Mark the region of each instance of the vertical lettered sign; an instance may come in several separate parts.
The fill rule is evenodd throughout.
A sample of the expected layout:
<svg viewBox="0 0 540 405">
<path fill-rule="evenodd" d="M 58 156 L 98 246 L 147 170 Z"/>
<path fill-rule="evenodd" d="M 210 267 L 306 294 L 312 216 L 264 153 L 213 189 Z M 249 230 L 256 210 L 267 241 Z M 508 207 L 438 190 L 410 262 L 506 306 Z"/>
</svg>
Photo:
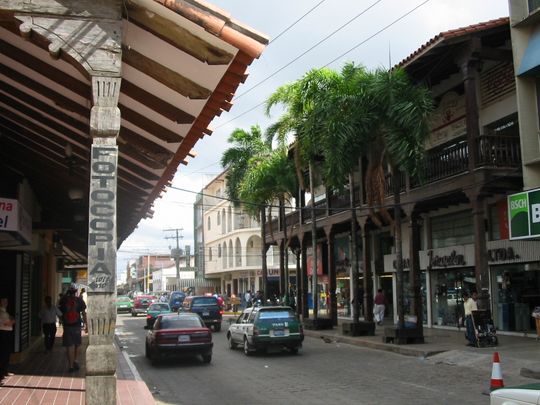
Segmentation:
<svg viewBox="0 0 540 405">
<path fill-rule="evenodd" d="M 89 227 L 88 250 L 88 284 L 91 292 L 115 292 L 116 266 L 116 207 L 118 147 L 114 145 L 101 145 L 93 144 L 91 154 L 91 176 L 89 202 Z"/>
</svg>

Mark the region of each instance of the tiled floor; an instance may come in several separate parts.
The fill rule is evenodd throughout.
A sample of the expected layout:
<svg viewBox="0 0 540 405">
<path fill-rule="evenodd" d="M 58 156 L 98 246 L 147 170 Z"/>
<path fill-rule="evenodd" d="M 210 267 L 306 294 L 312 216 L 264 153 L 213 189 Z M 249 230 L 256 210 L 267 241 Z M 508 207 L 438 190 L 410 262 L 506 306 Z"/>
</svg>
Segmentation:
<svg viewBox="0 0 540 405">
<path fill-rule="evenodd" d="M 83 337 L 82 355 L 79 356 L 80 370 L 70 374 L 67 369 L 67 363 L 65 351 L 61 346 L 61 338 L 57 338 L 56 345 L 52 352 L 47 354 L 40 348 L 35 350 L 23 363 L 12 367 L 13 375 L 4 380 L 4 384 L 0 388 L 0 405 L 32 405 L 36 404 L 51 405 L 77 405 L 85 403 L 85 371 L 84 350 L 87 344 L 87 338 Z M 117 376 L 117 405 L 145 405 L 155 403 L 154 399 L 143 381 L 131 379 L 123 379 L 126 374 L 119 372 Z M 119 351 L 119 356 L 123 355 Z"/>
</svg>

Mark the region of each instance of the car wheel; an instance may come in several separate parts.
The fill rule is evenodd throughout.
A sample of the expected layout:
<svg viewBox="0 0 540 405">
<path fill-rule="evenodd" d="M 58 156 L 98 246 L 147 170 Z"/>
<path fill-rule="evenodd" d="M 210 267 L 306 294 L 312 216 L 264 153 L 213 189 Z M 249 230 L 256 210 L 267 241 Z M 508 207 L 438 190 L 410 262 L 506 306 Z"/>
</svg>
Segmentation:
<svg viewBox="0 0 540 405">
<path fill-rule="evenodd" d="M 244 354 L 247 356 L 251 356 L 252 352 L 249 344 L 247 338 L 245 338 L 244 341 Z"/>
<path fill-rule="evenodd" d="M 158 363 L 158 357 L 157 353 L 151 350 L 149 350 L 149 358 L 152 365 L 152 366 L 156 366 Z"/>
<path fill-rule="evenodd" d="M 202 358 L 204 363 L 208 363 L 207 364 L 211 362 L 212 358 L 212 354 L 202 354 Z"/>
<path fill-rule="evenodd" d="M 137 315 L 137 313 L 132 311 L 131 313 L 132 317 L 136 317 Z"/>
<path fill-rule="evenodd" d="M 232 336 L 229 333 L 227 337 L 228 339 L 228 345 L 229 349 L 233 350 L 236 349 L 237 345 L 233 340 Z"/>
<path fill-rule="evenodd" d="M 214 330 L 215 332 L 219 332 L 221 329 L 221 324 L 215 324 L 214 326 Z"/>
</svg>

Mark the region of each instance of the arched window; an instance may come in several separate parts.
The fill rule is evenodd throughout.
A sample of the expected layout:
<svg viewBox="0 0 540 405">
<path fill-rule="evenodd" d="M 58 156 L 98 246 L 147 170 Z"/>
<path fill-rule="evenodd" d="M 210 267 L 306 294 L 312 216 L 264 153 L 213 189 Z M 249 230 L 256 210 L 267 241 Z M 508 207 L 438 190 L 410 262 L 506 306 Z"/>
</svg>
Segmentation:
<svg viewBox="0 0 540 405">
<path fill-rule="evenodd" d="M 217 225 L 219 226 L 221 222 L 221 218 L 220 213 L 219 211 L 217 214 Z"/>
<path fill-rule="evenodd" d="M 234 264 L 233 263 L 234 258 L 233 251 L 233 244 L 231 240 L 229 240 L 228 253 L 228 263 L 229 267 L 233 267 Z"/>
<path fill-rule="evenodd" d="M 221 245 L 218 245 L 218 258 L 221 257 L 222 253 Z"/>
<path fill-rule="evenodd" d="M 222 234 L 225 234 L 227 232 L 226 225 L 227 220 L 226 216 L 226 212 L 225 209 L 222 209 L 222 217 L 221 230 Z"/>
</svg>

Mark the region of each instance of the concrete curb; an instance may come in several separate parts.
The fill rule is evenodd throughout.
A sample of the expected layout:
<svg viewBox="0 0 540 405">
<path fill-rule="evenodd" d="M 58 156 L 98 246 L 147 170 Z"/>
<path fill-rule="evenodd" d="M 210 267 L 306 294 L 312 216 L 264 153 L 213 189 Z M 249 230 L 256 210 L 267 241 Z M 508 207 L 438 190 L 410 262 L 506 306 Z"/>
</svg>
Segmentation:
<svg viewBox="0 0 540 405">
<path fill-rule="evenodd" d="M 119 336 L 115 333 L 114 337 L 115 341 L 115 345 L 118 351 L 121 353 L 136 381 L 143 381 L 135 365 L 134 365 L 126 351 L 123 350 L 121 344 Z"/>
<path fill-rule="evenodd" d="M 420 357 L 424 358 L 438 354 L 447 351 L 445 350 L 424 350 L 419 348 L 411 347 L 414 345 L 397 345 L 388 343 L 376 342 L 370 340 L 366 340 L 358 337 L 351 337 L 327 333 L 323 330 L 318 331 L 314 330 L 304 330 L 305 336 L 329 339 L 335 342 L 344 343 L 352 345 L 385 351 L 392 352 L 403 355 L 415 357 Z"/>
</svg>

